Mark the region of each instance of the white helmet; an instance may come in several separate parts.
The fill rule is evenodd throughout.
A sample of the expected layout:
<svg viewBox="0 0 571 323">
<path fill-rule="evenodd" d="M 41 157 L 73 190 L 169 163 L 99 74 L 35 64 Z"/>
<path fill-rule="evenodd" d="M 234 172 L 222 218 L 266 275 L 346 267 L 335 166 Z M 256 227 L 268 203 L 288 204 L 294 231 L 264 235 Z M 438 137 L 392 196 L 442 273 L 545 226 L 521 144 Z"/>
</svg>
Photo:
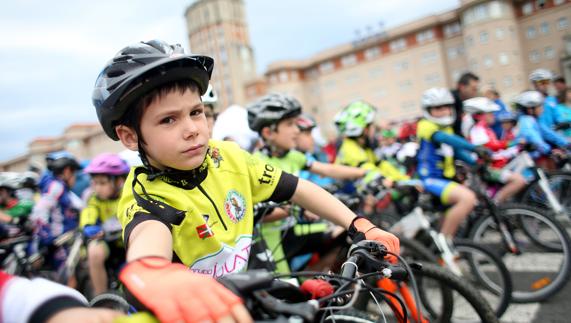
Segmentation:
<svg viewBox="0 0 571 323">
<path fill-rule="evenodd" d="M 455 109 L 452 108 L 452 115 L 450 116 L 440 118 L 436 118 L 431 115 L 429 111 L 429 108 L 448 105 L 454 105 L 455 100 L 449 90 L 445 88 L 432 88 L 427 90 L 423 93 L 421 101 L 421 105 L 423 110 L 423 114 L 425 118 L 439 125 L 443 126 L 447 126 L 453 124 L 456 118 Z"/>
<path fill-rule="evenodd" d="M 472 114 L 478 114 L 482 113 L 495 112 L 500 110 L 500 107 L 495 103 L 489 99 L 485 97 L 476 97 L 463 101 L 463 108 L 464 112 Z"/>
<path fill-rule="evenodd" d="M 13 172 L 1 172 L 0 175 L 0 187 L 6 187 L 15 190 L 19 189 L 21 186 L 22 181 L 22 177 L 19 173 Z"/>
<path fill-rule="evenodd" d="M 551 80 L 553 79 L 553 75 L 549 70 L 545 69 L 536 69 L 529 75 L 529 79 L 531 82 L 535 82 L 545 80 Z"/>
<path fill-rule="evenodd" d="M 544 101 L 544 97 L 542 93 L 538 91 L 526 91 L 524 92 L 523 92 L 514 99 L 515 103 L 519 106 L 525 108 L 530 108 L 537 107 L 542 105 Z"/>
<path fill-rule="evenodd" d="M 218 101 L 218 98 L 216 93 L 211 84 L 209 84 L 207 90 L 203 96 L 201 97 L 204 105 L 210 105 L 214 107 L 215 107 Z"/>
</svg>

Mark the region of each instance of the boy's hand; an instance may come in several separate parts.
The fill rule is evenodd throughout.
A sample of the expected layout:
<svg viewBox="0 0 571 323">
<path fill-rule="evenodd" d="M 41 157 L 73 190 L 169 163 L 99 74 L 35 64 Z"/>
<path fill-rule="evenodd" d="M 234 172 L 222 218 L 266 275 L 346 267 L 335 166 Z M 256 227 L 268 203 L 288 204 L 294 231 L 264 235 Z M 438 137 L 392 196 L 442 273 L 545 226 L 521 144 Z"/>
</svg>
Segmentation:
<svg viewBox="0 0 571 323">
<path fill-rule="evenodd" d="M 399 240 L 396 236 L 389 232 L 382 230 L 377 227 L 367 219 L 363 217 L 358 217 L 353 220 L 350 226 L 348 231 L 350 236 L 354 236 L 359 233 L 364 235 L 365 239 L 370 240 L 374 240 L 384 245 L 387 249 L 389 251 L 396 254 L 400 254 L 400 244 Z M 392 255 L 388 255 L 386 259 L 395 264 L 397 261 L 396 257 Z"/>
<path fill-rule="evenodd" d="M 181 264 L 175 264 L 163 258 L 155 257 L 147 257 L 129 263 L 120 273 L 120 279 L 132 295 L 148 309 L 162 322 L 198 322 L 202 321 L 247 322 L 252 322 L 250 315 L 241 303 L 241 299 L 228 290 L 211 277 L 190 272 L 187 267 Z"/>
</svg>

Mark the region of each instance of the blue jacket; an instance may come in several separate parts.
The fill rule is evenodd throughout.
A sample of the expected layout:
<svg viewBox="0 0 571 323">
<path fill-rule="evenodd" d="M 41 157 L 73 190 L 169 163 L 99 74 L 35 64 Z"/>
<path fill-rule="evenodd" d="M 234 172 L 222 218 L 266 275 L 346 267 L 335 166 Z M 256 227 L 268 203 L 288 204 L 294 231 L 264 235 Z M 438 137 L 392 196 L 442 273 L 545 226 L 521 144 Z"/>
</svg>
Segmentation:
<svg viewBox="0 0 571 323">
<path fill-rule="evenodd" d="M 499 99 L 494 100 L 494 104 L 495 103 L 500 107 L 500 111 L 494 112 L 495 119 L 495 123 L 494 123 L 491 128 L 495 133 L 498 138 L 500 138 L 503 131 L 502 127 L 501 126 L 501 122 L 499 122 L 499 116 L 508 113 L 509 111 L 506 106 L 501 99 L 497 98 Z"/>
<path fill-rule="evenodd" d="M 555 123 L 557 124 L 567 122 L 571 123 L 571 106 L 562 103 L 558 104 L 556 108 Z M 571 129 L 566 129 L 568 130 L 563 131 L 563 134 L 568 137 L 571 137 Z"/>
<path fill-rule="evenodd" d="M 541 116 L 539 116 L 538 121 L 541 124 L 551 129 L 553 128 L 556 122 L 555 120 L 556 114 L 557 99 L 555 97 L 551 96 L 547 96 L 545 99 L 544 104 L 543 103 L 544 110 Z"/>
<path fill-rule="evenodd" d="M 538 149 L 541 154 L 548 154 L 551 150 L 552 146 L 560 147 L 562 148 L 568 146 L 568 142 L 565 137 L 557 133 L 550 128 L 538 122 L 534 117 L 527 115 L 521 115 L 518 119 L 518 125 L 519 129 L 518 138 L 523 138 L 526 142 L 534 144 Z"/>
</svg>

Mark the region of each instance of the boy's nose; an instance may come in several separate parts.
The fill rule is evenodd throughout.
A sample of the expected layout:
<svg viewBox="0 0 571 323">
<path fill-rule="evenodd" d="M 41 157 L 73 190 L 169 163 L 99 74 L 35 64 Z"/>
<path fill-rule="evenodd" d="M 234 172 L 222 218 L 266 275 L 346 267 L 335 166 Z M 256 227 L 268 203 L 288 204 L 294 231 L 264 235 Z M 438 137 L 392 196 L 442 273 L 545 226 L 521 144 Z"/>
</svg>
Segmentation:
<svg viewBox="0 0 571 323">
<path fill-rule="evenodd" d="M 188 138 L 194 136 L 198 133 L 198 128 L 196 122 L 189 117 L 186 117 L 184 123 L 183 134 L 184 138 Z"/>
</svg>

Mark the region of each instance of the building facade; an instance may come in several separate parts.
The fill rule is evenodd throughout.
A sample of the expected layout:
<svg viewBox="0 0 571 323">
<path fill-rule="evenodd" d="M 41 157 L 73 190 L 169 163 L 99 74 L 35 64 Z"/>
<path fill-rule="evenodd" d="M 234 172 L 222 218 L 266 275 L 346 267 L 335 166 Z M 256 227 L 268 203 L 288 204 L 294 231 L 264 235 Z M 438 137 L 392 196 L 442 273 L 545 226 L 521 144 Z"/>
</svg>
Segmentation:
<svg viewBox="0 0 571 323">
<path fill-rule="evenodd" d="M 253 51 L 250 41 L 243 0 L 198 0 L 188 7 L 185 14 L 190 47 L 192 53 L 208 55 L 216 60 L 211 82 L 219 98 L 219 106 L 224 108 L 232 104 L 246 104 L 245 89 L 245 83 L 256 78 L 256 70 Z"/>
<path fill-rule="evenodd" d="M 496 88 L 507 102 L 519 92 L 529 87 L 527 75 L 536 68 L 546 68 L 571 78 L 571 0 L 520 1 L 496 0 L 491 1 L 463 0 L 457 9 L 421 19 L 357 41 L 326 50 L 305 60 L 276 62 L 270 65 L 264 75 L 265 85 L 261 85 L 259 79 L 246 84 L 247 99 L 252 100 L 268 91 L 286 92 L 298 98 L 306 110 L 314 115 L 327 134 L 334 134 L 333 117 L 344 106 L 354 100 L 362 99 L 370 102 L 379 108 L 378 121 L 394 121 L 403 120 L 420 115 L 420 96 L 423 91 L 431 87 L 453 87 L 461 73 L 472 71 L 481 77 L 482 88 Z"/>
</svg>

